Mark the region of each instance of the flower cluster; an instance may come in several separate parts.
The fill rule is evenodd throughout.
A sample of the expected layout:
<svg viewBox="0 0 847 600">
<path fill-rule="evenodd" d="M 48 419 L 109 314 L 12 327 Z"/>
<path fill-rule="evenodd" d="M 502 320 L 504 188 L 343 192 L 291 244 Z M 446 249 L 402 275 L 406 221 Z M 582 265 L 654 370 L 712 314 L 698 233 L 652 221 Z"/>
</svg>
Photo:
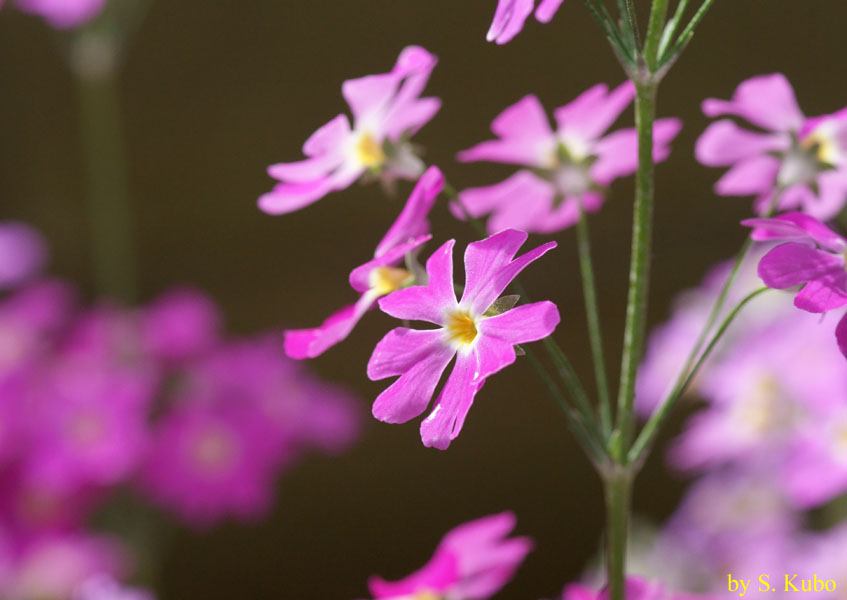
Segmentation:
<svg viewBox="0 0 847 600">
<path fill-rule="evenodd" d="M 701 474 L 670 521 L 641 558 L 645 574 L 661 574 L 702 590 L 726 591 L 726 572 L 757 582 L 760 573 L 783 573 L 787 565 L 803 579 L 815 573 L 837 576 L 841 570 L 823 550 L 844 542 L 844 526 L 828 522 L 825 532 L 807 529 L 809 510 L 823 507 L 847 490 L 847 364 L 831 338 L 837 322 L 795 310 L 782 294 L 766 295 L 756 299 L 755 309 L 740 313 L 728 337 L 716 349 L 696 379 L 692 392 L 708 404 L 690 418 L 682 434 L 670 445 L 669 460 L 676 469 Z M 683 296 L 670 321 L 656 332 L 639 378 L 639 407 L 646 413 L 654 409 L 671 383 L 670 375 L 679 371 L 679 356 L 687 355 L 729 270 L 726 264 L 707 277 L 702 287 Z M 778 270 L 795 243 L 809 252 L 819 252 L 810 236 L 825 245 L 842 239 L 812 218 L 796 212 L 773 219 L 753 219 L 754 238 L 763 242 L 744 263 L 730 300 L 761 285 L 755 269 L 769 285 L 773 266 Z M 798 240 L 774 248 L 779 238 Z"/>
<path fill-rule="evenodd" d="M 217 308 L 207 296 L 187 288 L 170 291 L 143 308 L 131 310 L 105 303 L 86 308 L 77 304 L 71 287 L 57 280 L 37 279 L 17 288 L 0 301 L 0 594 L 5 598 L 66 598 L 88 575 L 105 574 L 121 579 L 130 573 L 131 555 L 116 538 L 90 532 L 86 524 L 91 516 L 129 492 L 168 511 L 189 525 L 208 527 L 225 518 L 256 519 L 269 510 L 277 476 L 307 450 L 342 451 L 357 434 L 357 413 L 347 393 L 319 381 L 278 353 L 278 341 L 261 336 L 254 339 L 228 340 L 223 337 Z M 103 591 L 82 596 L 101 598 Z M 29 260 L 23 251 L 14 255 Z"/>
</svg>

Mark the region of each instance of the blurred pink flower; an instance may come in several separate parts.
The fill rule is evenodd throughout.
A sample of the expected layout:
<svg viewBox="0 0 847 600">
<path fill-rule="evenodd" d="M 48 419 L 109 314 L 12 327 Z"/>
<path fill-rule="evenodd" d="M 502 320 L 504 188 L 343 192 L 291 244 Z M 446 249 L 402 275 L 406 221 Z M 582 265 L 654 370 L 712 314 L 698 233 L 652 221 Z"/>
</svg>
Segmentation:
<svg viewBox="0 0 847 600">
<path fill-rule="evenodd" d="M 285 331 L 285 354 L 294 359 L 314 358 L 346 338 L 361 318 L 380 298 L 401 288 L 415 283 L 415 273 L 397 266 L 408 254 L 413 252 L 430 239 L 428 214 L 444 185 L 444 178 L 438 167 L 430 167 L 421 177 L 400 214 L 377 247 L 373 259 L 353 270 L 350 275 L 350 286 L 362 294 L 355 304 L 346 306 L 328 317 L 321 326 L 313 329 L 291 330 Z"/>
<path fill-rule="evenodd" d="M 487 41 L 493 41 L 500 45 L 510 42 L 523 28 L 526 20 L 533 11 L 535 0 L 498 0 L 494 17 L 486 37 Z M 535 18 L 541 23 L 549 23 L 564 0 L 542 0 L 535 11 Z"/>
<path fill-rule="evenodd" d="M 664 588 L 662 584 L 656 581 L 650 581 L 637 577 L 627 577 L 625 584 L 625 600 L 694 600 L 699 597 L 705 600 L 706 597 L 685 593 L 672 592 Z M 576 583 L 566 586 L 560 600 L 609 600 L 609 593 L 607 588 L 597 590 L 583 584 Z"/>
<path fill-rule="evenodd" d="M 376 600 L 415 598 L 461 598 L 465 600 L 483 600 L 491 597 L 507 584 L 532 548 L 532 541 L 523 537 L 507 537 L 515 525 L 515 517 L 510 511 L 468 522 L 453 529 L 444 536 L 430 561 L 419 570 L 405 578 L 395 582 L 389 582 L 374 576 L 369 581 L 370 592 Z"/>
<path fill-rule="evenodd" d="M 553 131 L 543 107 L 535 96 L 529 95 L 503 111 L 493 122 L 491 128 L 498 139 L 483 142 L 457 155 L 463 162 L 489 161 L 528 166 L 500 183 L 486 187 L 466 189 L 459 194 L 463 206 L 474 218 L 491 214 L 487 227 L 490 234 L 505 228 L 516 228 L 531 232 L 548 233 L 564 229 L 577 222 L 581 210 L 594 213 L 602 206 L 606 189 L 614 179 L 634 173 L 637 167 L 637 137 L 635 129 L 630 128 L 604 134 L 634 98 L 635 88 L 631 82 L 625 82 L 610 92 L 605 84 L 594 86 L 566 105 L 553 111 L 558 130 Z M 681 128 L 680 120 L 670 118 L 656 120 L 654 131 L 654 160 L 663 161 L 670 153 L 669 145 Z M 451 209 L 458 218 L 466 218 L 461 206 L 453 202 Z"/>
<path fill-rule="evenodd" d="M 755 209 L 758 214 L 767 213 L 775 195 L 779 194 L 777 211 L 798 208 L 823 220 L 833 217 L 841 210 L 847 197 L 847 109 L 828 115 L 810 118 L 804 116 L 798 105 L 792 87 L 783 74 L 776 73 L 754 77 L 743 82 L 736 89 L 731 100 L 706 99 L 703 103 L 703 112 L 710 117 L 729 115 L 741 118 L 764 131 L 753 131 L 741 128 L 731 119 L 723 119 L 712 123 L 697 140 L 696 158 L 706 166 L 730 166 L 729 171 L 714 185 L 717 194 L 735 196 L 756 195 Z"/>
<path fill-rule="evenodd" d="M 23 11 L 41 16 L 53 27 L 59 29 L 67 29 L 81 26 L 97 17 L 104 8 L 106 0 L 15 0 L 19 8 Z"/>
<path fill-rule="evenodd" d="M 401 52 L 391 72 L 344 81 L 342 93 L 353 114 L 353 127 L 345 114 L 339 115 L 316 131 L 304 144 L 303 152 L 308 158 L 298 162 L 277 164 L 268 168 L 269 175 L 281 182 L 259 199 L 259 208 L 269 214 L 280 214 L 295 211 L 318 200 L 330 192 L 345 189 L 368 171 L 389 179 L 395 178 L 416 179 L 423 170 L 423 164 L 413 153 L 407 139 L 429 121 L 441 107 L 439 98 L 419 98 L 437 61 L 436 57 L 421 47 L 411 45 Z"/>
<path fill-rule="evenodd" d="M 457 303 L 453 282 L 453 239 L 434 252 L 427 262 L 428 284 L 399 290 L 379 301 L 380 309 L 397 319 L 424 321 L 437 325 L 438 329 L 418 330 L 401 327 L 391 330 L 377 345 L 368 363 L 367 374 L 372 381 L 399 376 L 373 403 L 373 416 L 386 423 L 404 423 L 425 411 L 444 371 L 455 355 L 455 365 L 430 414 L 421 424 L 421 437 L 425 446 L 446 449 L 459 433 L 476 394 L 489 376 L 515 362 L 514 345 L 541 339 L 550 335 L 560 321 L 558 310 L 550 301 L 538 302 L 503 311 L 492 308 L 501 293 L 524 268 L 556 246 L 555 242 L 544 244 L 515 259 L 515 255 L 527 238 L 527 233 L 514 230 L 505 230 L 484 240 L 469 244 L 465 253 L 466 280 L 461 301 Z"/>
<path fill-rule="evenodd" d="M 87 579 L 77 587 L 71 600 L 154 600 L 154 596 L 149 591 L 133 588 L 125 587 L 121 585 L 111 577 L 101 574 Z"/>
<path fill-rule="evenodd" d="M 39 274 L 47 258 L 47 251 L 45 243 L 37 231 L 24 223 L 12 222 L 0 222 L 0 290 L 15 287 Z"/>
</svg>

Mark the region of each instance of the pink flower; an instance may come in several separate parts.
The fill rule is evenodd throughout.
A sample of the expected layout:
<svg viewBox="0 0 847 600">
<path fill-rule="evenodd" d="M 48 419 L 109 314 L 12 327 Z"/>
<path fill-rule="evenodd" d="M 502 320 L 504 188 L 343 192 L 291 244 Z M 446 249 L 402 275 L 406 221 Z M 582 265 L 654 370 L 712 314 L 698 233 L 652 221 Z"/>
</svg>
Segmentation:
<svg viewBox="0 0 847 600">
<path fill-rule="evenodd" d="M 418 330 L 401 327 L 392 330 L 378 343 L 368 363 L 367 374 L 372 381 L 400 375 L 373 403 L 373 416 L 386 423 L 403 423 L 421 414 L 427 407 L 444 371 L 455 355 L 455 365 L 431 412 L 421 425 L 421 436 L 425 446 L 446 449 L 459 433 L 476 394 L 488 377 L 515 361 L 514 345 L 541 339 L 551 334 L 560 320 L 557 307 L 547 300 L 504 311 L 494 303 L 511 281 L 527 266 L 556 245 L 553 241 L 513 259 L 516 253 L 526 240 L 528 234 L 514 230 L 505 230 L 484 240 L 469 244 L 465 253 L 466 280 L 461 301 L 457 302 L 453 285 L 453 240 L 448 241 L 429 258 L 426 265 L 429 284 L 402 289 L 380 300 L 380 309 L 398 319 L 424 321 L 437 325 L 438 329 Z"/>
<path fill-rule="evenodd" d="M 712 123 L 696 142 L 696 158 L 706 166 L 729 166 L 730 170 L 715 184 L 715 193 L 732 196 L 756 195 L 755 209 L 758 214 L 767 213 L 775 194 L 781 189 L 777 210 L 798 208 L 823 220 L 833 217 L 844 206 L 847 190 L 847 109 L 828 115 L 811 118 L 805 117 L 798 106 L 791 85 L 781 73 L 753 77 L 740 84 L 729 101 L 708 99 L 703 102 L 703 112 L 710 117 L 728 115 L 740 117 L 765 132 L 742 129 L 733 120 L 723 119 Z"/>
<path fill-rule="evenodd" d="M 486 37 L 487 41 L 502 45 L 512 40 L 523 28 L 526 20 L 533 11 L 535 0 L 499 0 L 492 23 Z M 542 0 L 535 11 L 535 18 L 541 23 L 549 23 L 564 0 Z"/>
<path fill-rule="evenodd" d="M 14 222 L 0 222 L 0 289 L 16 287 L 38 273 L 44 265 L 47 255 L 46 245 L 40 235 L 32 228 L 26 224 Z"/>
<path fill-rule="evenodd" d="M 847 240 L 828 228 L 815 218 L 802 213 L 792 212 L 770 219 L 749 219 L 741 223 L 755 228 L 751 235 L 754 240 L 792 240 L 773 249 L 761 259 L 758 269 L 759 277 L 771 288 L 784 289 L 803 284 L 803 288 L 795 295 L 794 306 L 813 313 L 824 313 L 847 305 L 847 269 L 844 264 L 847 257 Z M 847 318 L 842 317 L 834 332 L 841 353 L 847 356 Z"/>
<path fill-rule="evenodd" d="M 17 0 L 17 4 L 21 10 L 41 16 L 53 27 L 57 29 L 67 29 L 83 25 L 97 17 L 105 6 L 106 0 Z"/>
<path fill-rule="evenodd" d="M 142 322 L 142 336 L 149 351 L 166 362 L 176 362 L 188 360 L 200 356 L 214 348 L 220 342 L 220 316 L 214 302 L 205 294 L 189 288 L 175 288 L 162 295 L 146 309 Z"/>
<path fill-rule="evenodd" d="M 380 298 L 401 288 L 415 283 L 415 273 L 397 266 L 408 254 L 430 239 L 427 216 L 444 184 L 443 175 L 437 167 L 431 167 L 420 179 L 402 211 L 375 250 L 375 258 L 356 268 L 350 274 L 350 286 L 362 294 L 355 304 L 346 306 L 332 315 L 319 328 L 285 331 L 285 351 L 288 356 L 295 359 L 314 358 L 347 337 L 361 318 Z"/>
<path fill-rule="evenodd" d="M 408 145 L 408 138 L 429 121 L 440 108 L 440 99 L 419 97 L 437 61 L 436 57 L 421 47 L 411 46 L 403 50 L 391 72 L 344 81 L 342 93 L 353 114 L 353 127 L 346 115 L 340 114 L 316 131 L 304 144 L 303 152 L 308 158 L 297 162 L 276 164 L 268 168 L 269 175 L 280 181 L 272 191 L 259 198 L 259 208 L 270 214 L 280 214 L 295 211 L 318 200 L 330 192 L 344 189 L 369 171 L 389 179 L 394 178 L 415 179 L 424 167 Z"/>
<path fill-rule="evenodd" d="M 580 208 L 591 213 L 600 209 L 604 199 L 604 189 L 615 179 L 635 172 L 637 165 L 637 133 L 631 128 L 604 135 L 633 98 L 636 90 L 630 81 L 610 92 L 605 84 L 594 86 L 566 105 L 554 110 L 557 131 L 551 128 L 543 107 L 535 96 L 529 95 L 503 111 L 492 123 L 491 129 L 499 139 L 483 142 L 458 154 L 459 160 L 469 162 L 481 160 L 521 165 L 525 167 L 504 181 L 491 186 L 464 190 L 459 196 L 464 206 L 473 217 L 491 214 L 488 224 L 489 233 L 510 227 L 532 232 L 547 233 L 562 230 L 574 224 L 579 218 Z M 676 119 L 661 119 L 656 122 L 654 132 L 654 160 L 662 161 L 670 154 L 669 144 L 678 133 L 682 123 Z M 451 209 L 458 218 L 465 218 L 460 206 L 452 205 Z"/>
<path fill-rule="evenodd" d="M 199 526 L 209 526 L 230 514 L 248 520 L 262 516 L 270 508 L 275 472 L 278 461 L 274 447 L 267 439 L 269 426 L 257 411 L 239 404 L 227 407 L 205 405 L 202 400 L 188 402 L 168 413 L 158 425 L 156 437 L 142 475 L 143 490 L 160 504 L 171 509 L 189 523 Z"/>
<path fill-rule="evenodd" d="M 468 522 L 453 529 L 444 536 L 430 561 L 419 570 L 400 581 L 388 582 L 378 577 L 372 577 L 369 581 L 370 592 L 376 600 L 418 598 L 461 598 L 465 600 L 484 600 L 496 594 L 512 577 L 532 547 L 532 541 L 523 537 L 506 538 L 515 525 L 515 516 L 509 511 Z"/>
</svg>

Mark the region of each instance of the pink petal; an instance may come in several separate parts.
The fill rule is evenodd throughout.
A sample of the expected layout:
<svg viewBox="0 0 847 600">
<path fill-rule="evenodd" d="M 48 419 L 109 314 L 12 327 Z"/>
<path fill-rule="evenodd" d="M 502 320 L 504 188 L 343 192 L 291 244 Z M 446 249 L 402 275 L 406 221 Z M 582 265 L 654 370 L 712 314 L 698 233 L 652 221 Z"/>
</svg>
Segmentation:
<svg viewBox="0 0 847 600">
<path fill-rule="evenodd" d="M 598 211 L 602 206 L 604 198 L 601 192 L 588 192 L 578 196 L 567 196 L 561 201 L 560 205 L 535 223 L 533 231 L 540 233 L 553 233 L 571 227 L 578 221 L 581 211 L 592 213 Z"/>
<path fill-rule="evenodd" d="M 502 139 L 483 142 L 467 150 L 458 153 L 457 158 L 464 163 L 483 160 L 531 166 L 543 166 L 549 163 L 556 146 L 556 141 L 543 107 L 535 95 L 528 95 L 504 110 L 492 123 L 491 130 Z"/>
<path fill-rule="evenodd" d="M 554 116 L 558 126 L 560 135 L 569 132 L 573 132 L 586 141 L 594 140 L 601 136 L 617 119 L 623 111 L 632 101 L 635 95 L 635 85 L 630 81 L 626 81 L 606 95 L 607 87 L 603 84 L 597 85 L 584 92 L 570 103 L 555 110 Z"/>
<path fill-rule="evenodd" d="M 791 242 L 778 246 L 767 253 L 761 260 L 758 267 L 758 275 L 769 288 L 783 289 L 811 281 L 831 273 L 840 267 L 840 261 L 835 257 L 805 245 Z"/>
<path fill-rule="evenodd" d="M 427 321 L 442 326 L 445 311 L 456 306 L 455 293 L 453 287 L 453 275 L 452 252 L 455 240 L 449 240 L 433 253 L 427 261 L 426 266 L 429 281 L 426 286 L 414 286 L 397 291 L 379 300 L 380 310 L 398 319 Z"/>
<path fill-rule="evenodd" d="M 765 193 L 775 188 L 777 174 L 781 165 L 778 159 L 767 154 L 763 154 L 740 160 L 730 168 L 715 185 L 715 192 L 720 195 L 740 196 Z"/>
<path fill-rule="evenodd" d="M 342 94 L 349 106 L 354 117 L 354 121 L 358 126 L 362 121 L 380 114 L 386 110 L 396 91 L 399 78 L 392 73 L 380 73 L 344 81 L 342 85 Z"/>
<path fill-rule="evenodd" d="M 306 156 L 312 157 L 338 151 L 351 132 L 350 124 L 347 115 L 340 114 L 333 119 L 314 132 L 307 140 L 302 148 L 303 152 Z"/>
<path fill-rule="evenodd" d="M 483 314 L 502 293 L 512 280 L 528 265 L 556 246 L 556 242 L 550 242 L 534 249 L 513 260 L 514 255 L 526 239 L 526 233 L 512 229 L 507 229 L 484 240 L 469 244 L 465 254 L 466 283 L 461 303 L 468 307 L 476 314 Z"/>
<path fill-rule="evenodd" d="M 411 238 L 425 234 L 429 232 L 429 224 L 427 217 L 437 197 L 443 189 L 444 183 L 444 177 L 439 168 L 432 166 L 422 175 L 401 212 L 377 247 L 374 256 L 380 256 L 392 248 L 407 241 Z"/>
<path fill-rule="evenodd" d="M 741 222 L 742 225 L 754 228 L 750 237 L 755 241 L 767 241 L 782 240 L 801 241 L 806 240 L 819 245 L 823 248 L 835 253 L 840 253 L 847 249 L 847 241 L 818 220 L 812 216 L 799 212 L 789 212 L 768 219 L 760 218 L 748 219 Z"/>
<path fill-rule="evenodd" d="M 371 577 L 368 581 L 369 589 L 375 600 L 394 598 L 413 597 L 418 592 L 424 591 L 440 593 L 444 592 L 460 578 L 456 556 L 449 552 L 437 551 L 426 565 L 416 572 L 397 582 L 389 582 L 377 577 Z"/>
<path fill-rule="evenodd" d="M 298 210 L 315 202 L 334 189 L 331 177 L 324 177 L 313 181 L 298 183 L 282 183 L 275 185 L 272 191 L 261 196 L 258 201 L 258 206 L 263 212 L 274 215 L 289 213 Z"/>
<path fill-rule="evenodd" d="M 814 313 L 823 313 L 847 305 L 847 272 L 844 272 L 842 266 L 842 272 L 837 272 L 807 283 L 794 298 L 794 305 L 803 310 Z"/>
<path fill-rule="evenodd" d="M 710 98 L 703 102 L 702 109 L 707 116 L 712 117 L 727 114 L 739 116 L 764 129 L 774 131 L 798 131 L 802 126 L 804 117 L 797 104 L 792 87 L 783 74 L 773 74 L 754 77 L 743 82 L 737 87 L 730 102 Z"/>
<path fill-rule="evenodd" d="M 629 128 L 617 131 L 601 139 L 594 148 L 598 160 L 591 166 L 591 177 L 597 183 L 607 187 L 614 179 L 634 173 L 637 168 L 638 158 L 637 154 L 638 150 L 637 134 L 634 129 Z M 654 125 L 653 138 L 654 143 L 653 154 L 654 162 L 660 162 L 666 159 L 670 152 L 669 144 L 674 139 L 681 129 L 681 121 L 674 118 L 658 119 Z"/>
<path fill-rule="evenodd" d="M 847 201 L 847 171 L 840 171 L 830 170 L 820 174 L 817 179 L 818 193 L 816 197 L 803 206 L 805 212 L 822 221 L 830 220 L 840 213 Z"/>
<path fill-rule="evenodd" d="M 440 99 L 428 97 L 420 99 L 412 103 L 395 105 L 385 119 L 385 130 L 387 137 L 393 141 L 399 140 L 404 134 L 413 135 L 424 125 L 430 121 L 440 109 L 442 104 Z"/>
<path fill-rule="evenodd" d="M 839 321 L 836 327 L 835 332 L 836 339 L 839 349 L 843 355 L 847 358 L 847 313 Z"/>
<path fill-rule="evenodd" d="M 284 351 L 291 358 L 298 359 L 315 358 L 346 338 L 361 318 L 374 303 L 374 298 L 370 296 L 362 296 L 356 304 L 347 306 L 328 317 L 320 327 L 312 329 L 292 330 L 286 331 L 284 335 Z"/>
<path fill-rule="evenodd" d="M 562 4 L 563 0 L 542 0 L 535 12 L 535 17 L 539 22 L 546 23 L 550 22 Z"/>
<path fill-rule="evenodd" d="M 550 182 L 543 180 L 528 170 L 521 170 L 502 182 L 491 186 L 467 189 L 461 192 L 459 196 L 464 206 L 472 216 L 477 217 L 492 214 L 487 224 L 487 230 L 492 234 L 507 228 L 519 229 L 525 231 L 538 231 L 552 210 L 555 189 Z M 465 214 L 455 202 L 449 206 L 454 215 L 464 220 Z"/>
<path fill-rule="evenodd" d="M 487 41 L 493 41 L 501 45 L 510 41 L 521 31 L 527 18 L 534 8 L 534 0 L 499 0 L 492 23 L 486 36 Z"/>
<path fill-rule="evenodd" d="M 373 380 L 396 375 L 401 376 L 378 396 L 373 405 L 372 412 L 375 418 L 386 423 L 403 423 L 421 414 L 427 407 L 444 370 L 454 355 L 454 351 L 442 342 L 442 331 L 420 331 L 401 328 L 397 328 L 385 336 L 376 347 L 368 365 L 368 376 Z"/>
<path fill-rule="evenodd" d="M 695 148 L 695 155 L 698 161 L 707 166 L 724 166 L 733 164 L 743 159 L 773 151 L 786 151 L 790 144 L 790 139 L 780 134 L 766 134 L 753 132 L 739 127 L 736 123 L 730 120 L 719 120 L 709 125 L 697 140 Z"/>
<path fill-rule="evenodd" d="M 380 255 L 368 262 L 355 268 L 349 275 L 349 282 L 352 288 L 361 293 L 364 293 L 371 289 L 370 276 L 373 270 L 385 266 L 392 266 L 401 262 L 407 254 L 420 246 L 430 240 L 432 236 L 428 234 L 413 239 L 405 243 L 395 247 Z"/>
<path fill-rule="evenodd" d="M 543 301 L 516 307 L 499 315 L 483 319 L 480 323 L 480 334 L 502 340 L 511 344 L 519 344 L 539 340 L 551 335 L 560 321 L 560 316 L 556 305 L 549 301 Z"/>
<path fill-rule="evenodd" d="M 392 71 L 394 76 L 400 78 L 399 88 L 384 119 L 384 129 L 389 139 L 396 141 L 405 133 L 411 135 L 430 120 L 440 110 L 441 102 L 438 98 L 419 98 L 437 62 L 437 57 L 420 46 L 410 46 L 403 49 Z"/>
</svg>

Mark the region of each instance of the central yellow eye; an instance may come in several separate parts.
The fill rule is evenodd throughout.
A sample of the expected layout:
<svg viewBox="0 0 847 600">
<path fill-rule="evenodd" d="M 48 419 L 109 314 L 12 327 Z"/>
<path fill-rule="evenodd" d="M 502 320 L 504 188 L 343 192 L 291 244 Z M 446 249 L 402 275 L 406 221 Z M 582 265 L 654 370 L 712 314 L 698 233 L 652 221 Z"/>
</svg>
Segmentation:
<svg viewBox="0 0 847 600">
<path fill-rule="evenodd" d="M 386 295 L 401 288 L 411 275 L 406 269 L 383 266 L 375 269 L 370 274 L 370 287 L 381 295 Z"/>
<path fill-rule="evenodd" d="M 413 597 L 414 600 L 441 600 L 441 597 L 433 592 L 429 591 L 424 591 L 420 592 L 417 592 Z"/>
<path fill-rule="evenodd" d="M 229 469 L 235 461 L 237 450 L 235 443 L 227 433 L 220 430 L 211 429 L 201 433 L 200 437 L 195 440 L 189 452 L 195 466 L 205 474 L 212 475 L 223 473 Z"/>
<path fill-rule="evenodd" d="M 471 316 L 467 310 L 460 309 L 460 310 L 449 312 L 446 319 L 445 326 L 448 341 L 454 344 L 461 346 L 469 345 L 474 341 L 478 334 L 476 320 Z"/>
<path fill-rule="evenodd" d="M 801 147 L 812 154 L 819 162 L 829 165 L 835 165 L 838 159 L 838 149 L 833 139 L 829 136 L 824 135 L 822 132 L 814 132 L 802 140 Z"/>
<path fill-rule="evenodd" d="M 360 137 L 355 148 L 358 159 L 363 166 L 370 168 L 379 166 L 383 164 L 386 158 L 385 154 L 381 146 L 370 133 L 363 133 Z"/>
</svg>

